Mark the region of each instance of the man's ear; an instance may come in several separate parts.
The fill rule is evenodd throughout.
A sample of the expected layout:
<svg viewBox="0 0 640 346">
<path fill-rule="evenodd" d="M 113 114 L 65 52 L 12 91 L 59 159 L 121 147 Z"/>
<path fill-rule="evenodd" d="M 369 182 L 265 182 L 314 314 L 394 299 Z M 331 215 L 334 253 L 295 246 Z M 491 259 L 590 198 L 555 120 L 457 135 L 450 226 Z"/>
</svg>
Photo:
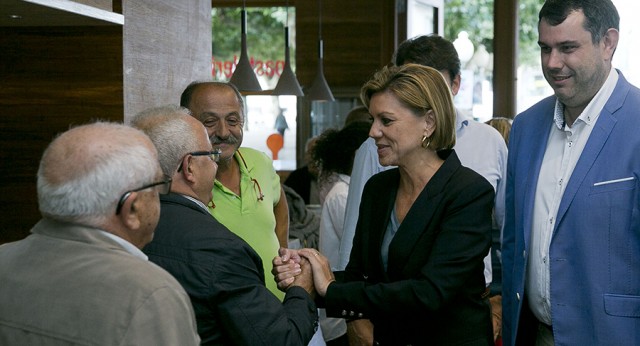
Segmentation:
<svg viewBox="0 0 640 346">
<path fill-rule="evenodd" d="M 136 192 L 131 192 L 129 196 L 122 205 L 120 212 L 118 215 L 124 225 L 129 229 L 136 230 L 140 228 L 141 222 L 138 213 L 138 206 L 140 202 L 138 199 L 140 193 Z"/>
<path fill-rule="evenodd" d="M 461 75 L 459 74 L 453 78 L 451 85 L 451 91 L 453 96 L 456 96 L 459 91 L 461 83 Z"/>
<path fill-rule="evenodd" d="M 617 47 L 619 38 L 619 31 L 613 28 L 609 28 L 605 33 L 602 39 L 604 46 L 607 61 L 611 62 L 614 53 Z"/>
<path fill-rule="evenodd" d="M 194 175 L 194 167 L 190 164 L 193 163 L 193 156 L 187 154 L 184 158 L 182 163 L 183 163 L 181 172 L 179 172 L 182 176 L 185 181 L 192 184 L 195 183 L 196 179 Z"/>
</svg>

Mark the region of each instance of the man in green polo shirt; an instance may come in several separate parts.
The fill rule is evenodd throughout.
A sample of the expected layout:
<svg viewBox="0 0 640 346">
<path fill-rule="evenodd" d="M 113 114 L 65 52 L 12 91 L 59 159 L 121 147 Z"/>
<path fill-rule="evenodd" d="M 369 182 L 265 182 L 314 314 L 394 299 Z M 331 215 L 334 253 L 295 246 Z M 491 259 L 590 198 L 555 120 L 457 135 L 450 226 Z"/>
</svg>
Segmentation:
<svg viewBox="0 0 640 346">
<path fill-rule="evenodd" d="M 213 199 L 208 209 L 216 219 L 247 242 L 262 258 L 265 275 L 265 282 L 270 291 L 282 300 L 284 296 L 283 292 L 279 291 L 271 275 L 271 260 L 278 255 L 278 247 L 288 247 L 288 207 L 278 176 L 273 168 L 271 159 L 265 154 L 250 148 L 240 148 L 243 138 L 243 128 L 245 117 L 244 102 L 240 93 L 232 84 L 220 82 L 194 82 L 188 86 L 182 94 L 180 102 L 182 106 L 188 108 L 194 117 L 203 123 L 206 128 L 213 148 L 221 151 L 216 179 L 213 190 Z"/>
</svg>

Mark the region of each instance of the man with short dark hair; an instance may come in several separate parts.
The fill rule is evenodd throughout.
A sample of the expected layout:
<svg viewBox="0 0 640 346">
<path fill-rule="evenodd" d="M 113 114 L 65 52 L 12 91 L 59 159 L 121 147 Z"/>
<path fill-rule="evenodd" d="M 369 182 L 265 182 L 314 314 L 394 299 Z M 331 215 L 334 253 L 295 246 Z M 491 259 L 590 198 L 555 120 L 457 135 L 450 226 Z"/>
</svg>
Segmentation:
<svg viewBox="0 0 640 346">
<path fill-rule="evenodd" d="M 540 10 L 538 27 L 542 72 L 555 94 L 541 101 L 516 117 L 510 132 L 506 213 L 502 251 L 503 267 L 503 339 L 505 344 L 566 345 L 640 345 L 640 186 L 640 138 L 637 134 L 640 124 L 640 90 L 626 81 L 622 73 L 612 67 L 612 59 L 619 41 L 619 15 L 611 0 L 547 0 Z"/>
</svg>

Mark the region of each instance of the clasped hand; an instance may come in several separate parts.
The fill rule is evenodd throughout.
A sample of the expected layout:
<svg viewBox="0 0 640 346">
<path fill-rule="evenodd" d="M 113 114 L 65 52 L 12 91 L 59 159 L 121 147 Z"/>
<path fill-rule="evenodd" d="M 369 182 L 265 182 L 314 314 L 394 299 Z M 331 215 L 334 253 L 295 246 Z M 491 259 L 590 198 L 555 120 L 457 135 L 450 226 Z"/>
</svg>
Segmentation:
<svg viewBox="0 0 640 346">
<path fill-rule="evenodd" d="M 299 250 L 280 248 L 279 255 L 274 258 L 272 262 L 273 267 L 272 273 L 279 289 L 285 291 L 291 286 L 296 284 L 300 276 L 304 276 L 310 265 L 313 279 L 313 285 L 317 294 L 324 298 L 328 287 L 335 279 L 327 258 L 314 249 L 306 248 Z"/>
</svg>

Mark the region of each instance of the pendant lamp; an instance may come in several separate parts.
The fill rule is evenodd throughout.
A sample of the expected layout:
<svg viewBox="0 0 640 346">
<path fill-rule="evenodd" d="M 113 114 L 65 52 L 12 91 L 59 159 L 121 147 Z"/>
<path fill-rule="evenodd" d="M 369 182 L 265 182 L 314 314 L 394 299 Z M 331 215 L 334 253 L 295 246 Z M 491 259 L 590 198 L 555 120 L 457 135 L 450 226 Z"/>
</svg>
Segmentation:
<svg viewBox="0 0 640 346">
<path fill-rule="evenodd" d="M 246 27 L 247 23 L 246 18 L 246 11 L 244 3 L 241 13 L 241 50 L 240 57 L 230 81 L 234 85 L 236 86 L 239 91 L 263 91 L 252 68 L 247 54 L 246 33 Z"/>
<path fill-rule="evenodd" d="M 323 67 L 323 51 L 322 28 L 322 5 L 321 0 L 319 0 L 319 42 L 318 49 L 319 55 L 318 64 L 318 68 L 316 76 L 312 84 L 308 90 L 307 95 L 311 101 L 333 101 L 335 100 L 326 80 L 324 76 Z"/>
<path fill-rule="evenodd" d="M 275 88 L 274 89 L 272 95 L 287 95 L 304 96 L 303 92 L 297 79 L 294 73 L 291 68 L 290 61 L 289 36 L 288 17 L 288 3 L 287 1 L 286 19 L 286 23 L 284 28 L 285 38 L 285 62 L 282 73 Z"/>
</svg>

